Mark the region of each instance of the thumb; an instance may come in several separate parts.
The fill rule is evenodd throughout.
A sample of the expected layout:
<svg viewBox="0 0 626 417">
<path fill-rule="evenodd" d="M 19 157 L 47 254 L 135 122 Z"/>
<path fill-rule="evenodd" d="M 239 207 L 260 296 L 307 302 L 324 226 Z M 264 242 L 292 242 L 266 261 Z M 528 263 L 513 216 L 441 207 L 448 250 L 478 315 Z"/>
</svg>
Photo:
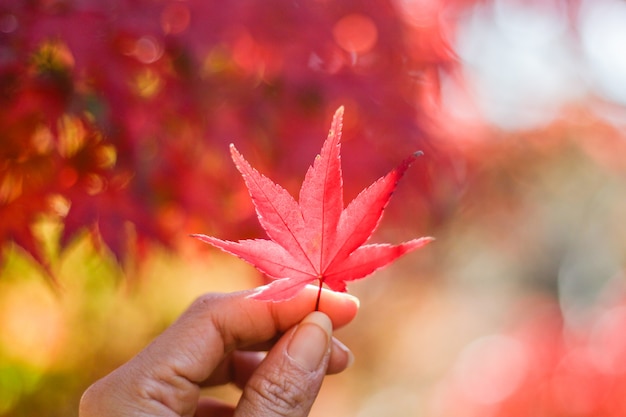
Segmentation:
<svg viewBox="0 0 626 417">
<path fill-rule="evenodd" d="M 332 322 L 326 314 L 318 311 L 309 314 L 294 328 L 285 334 L 273 348 L 248 381 L 244 389 L 235 413 L 237 417 L 265 416 L 270 417 L 302 417 L 307 416 L 319 391 L 328 366 L 331 348 Z"/>
</svg>

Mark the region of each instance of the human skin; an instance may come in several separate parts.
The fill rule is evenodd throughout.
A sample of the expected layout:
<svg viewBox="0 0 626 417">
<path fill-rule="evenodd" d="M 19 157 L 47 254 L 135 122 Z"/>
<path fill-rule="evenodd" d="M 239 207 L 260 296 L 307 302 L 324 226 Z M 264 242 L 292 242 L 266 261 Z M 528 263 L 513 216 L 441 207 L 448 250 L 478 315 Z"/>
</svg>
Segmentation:
<svg viewBox="0 0 626 417">
<path fill-rule="evenodd" d="M 349 295 L 323 290 L 319 312 L 312 312 L 317 295 L 317 287 L 306 288 L 291 300 L 275 303 L 250 299 L 250 290 L 227 294 L 208 294 L 200 297 L 180 316 L 178 320 L 131 360 L 94 384 L 84 393 L 80 406 L 79 417 L 139 416 L 176 416 L 219 417 L 285 416 L 298 417 L 307 416 L 318 393 L 325 375 L 340 372 L 352 363 L 352 355 L 346 347 L 332 336 L 333 330 L 348 324 L 358 312 L 358 299 Z M 238 405 L 225 404 L 214 399 L 201 396 L 201 387 L 233 383 L 243 390 Z M 260 354 L 268 349 L 267 355 Z"/>
</svg>

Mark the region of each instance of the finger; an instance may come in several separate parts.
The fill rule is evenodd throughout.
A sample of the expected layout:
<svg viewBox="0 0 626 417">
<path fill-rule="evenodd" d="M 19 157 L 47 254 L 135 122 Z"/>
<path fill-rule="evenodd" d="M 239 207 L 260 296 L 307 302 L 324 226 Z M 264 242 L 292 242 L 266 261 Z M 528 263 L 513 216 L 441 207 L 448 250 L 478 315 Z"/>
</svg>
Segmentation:
<svg viewBox="0 0 626 417">
<path fill-rule="evenodd" d="M 276 417 L 302 417 L 307 416 L 318 393 L 330 359 L 332 324 L 328 316 L 320 312 L 313 312 L 291 331 L 284 335 L 252 375 L 244 389 L 235 413 L 236 417 L 253 417 L 257 416 Z"/>
<path fill-rule="evenodd" d="M 340 373 L 349 367 L 354 363 L 354 356 L 350 349 L 344 345 L 341 341 L 333 337 L 332 339 L 331 352 L 329 360 L 328 368 L 326 374 L 329 375 Z"/>
<path fill-rule="evenodd" d="M 160 369 L 165 372 L 174 369 L 177 377 L 182 377 L 196 384 L 206 380 L 227 354 L 236 349 L 267 341 L 297 324 L 310 312 L 317 296 L 317 287 L 307 287 L 294 298 L 283 302 L 270 302 L 254 300 L 246 297 L 252 292 L 246 291 L 228 294 L 209 294 L 201 297 L 170 327 L 138 356 L 141 366 L 154 372 Z M 354 318 L 358 309 L 358 299 L 347 294 L 323 290 L 321 309 L 331 320 L 334 328 L 342 327 Z"/>
<path fill-rule="evenodd" d="M 233 383 L 241 389 L 246 385 L 250 377 L 256 370 L 261 362 L 265 359 L 266 355 L 264 352 L 241 351 L 235 351 L 226 357 L 224 361 L 220 363 L 211 376 L 200 384 L 203 387 L 222 385 L 229 383 Z M 327 374 L 335 374 L 341 372 L 351 365 L 354 360 L 353 355 L 349 349 L 333 336 Z"/>
<path fill-rule="evenodd" d="M 146 414 L 157 415 L 166 409 L 179 415 L 190 415 L 190 411 L 195 410 L 199 396 L 199 383 L 207 379 L 225 356 L 236 349 L 267 341 L 289 329 L 299 322 L 311 311 L 317 296 L 317 288 L 308 287 L 291 300 L 276 303 L 255 300 L 248 297 L 253 291 L 246 291 L 228 294 L 211 294 L 200 297 L 179 319 L 133 359 L 90 387 L 85 393 L 81 401 L 81 415 L 134 415 L 128 410 L 137 408 L 137 398 Z M 338 328 L 350 322 L 356 315 L 358 308 L 358 298 L 329 291 L 323 291 L 321 309 L 330 319 L 333 327 Z M 117 398 L 117 402 L 110 402 L 108 398 Z"/>
</svg>

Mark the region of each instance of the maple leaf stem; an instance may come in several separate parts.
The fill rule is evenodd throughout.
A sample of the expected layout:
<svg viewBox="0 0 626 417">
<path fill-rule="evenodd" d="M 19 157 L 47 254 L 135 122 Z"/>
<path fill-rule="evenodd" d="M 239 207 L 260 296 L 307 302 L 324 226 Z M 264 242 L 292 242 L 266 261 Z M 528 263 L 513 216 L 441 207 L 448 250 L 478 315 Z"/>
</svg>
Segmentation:
<svg viewBox="0 0 626 417">
<path fill-rule="evenodd" d="M 315 311 L 319 311 L 319 308 L 322 290 L 323 286 L 323 282 L 324 282 L 323 278 L 319 278 L 319 287 L 316 302 L 315 307 Z"/>
</svg>

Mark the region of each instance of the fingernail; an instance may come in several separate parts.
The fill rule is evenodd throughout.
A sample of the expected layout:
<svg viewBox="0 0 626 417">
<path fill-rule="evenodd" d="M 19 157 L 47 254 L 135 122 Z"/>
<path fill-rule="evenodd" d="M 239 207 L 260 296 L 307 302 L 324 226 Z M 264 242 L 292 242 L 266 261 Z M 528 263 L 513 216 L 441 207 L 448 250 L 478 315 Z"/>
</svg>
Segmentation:
<svg viewBox="0 0 626 417">
<path fill-rule="evenodd" d="M 287 354 L 303 368 L 308 371 L 312 372 L 318 369 L 325 355 L 329 350 L 329 343 L 332 330 L 332 323 L 326 315 L 320 312 L 313 312 L 306 317 L 297 327 L 291 339 L 287 348 Z"/>
<path fill-rule="evenodd" d="M 337 339 L 333 338 L 332 341 L 333 341 L 333 345 L 340 350 L 346 355 L 347 359 L 347 361 L 346 368 L 350 367 L 354 362 L 355 358 L 353 354 L 350 349 Z"/>
<path fill-rule="evenodd" d="M 327 297 L 332 297 L 336 300 L 348 301 L 354 304 L 358 307 L 360 306 L 360 300 L 355 296 L 346 292 L 340 292 L 324 289 L 322 290 L 326 292 L 324 295 Z M 326 297 L 321 297 L 324 298 Z"/>
<path fill-rule="evenodd" d="M 358 307 L 356 308 L 360 307 L 360 301 L 357 297 L 347 293 L 341 293 L 344 298 L 351 301 L 352 302 Z"/>
</svg>

